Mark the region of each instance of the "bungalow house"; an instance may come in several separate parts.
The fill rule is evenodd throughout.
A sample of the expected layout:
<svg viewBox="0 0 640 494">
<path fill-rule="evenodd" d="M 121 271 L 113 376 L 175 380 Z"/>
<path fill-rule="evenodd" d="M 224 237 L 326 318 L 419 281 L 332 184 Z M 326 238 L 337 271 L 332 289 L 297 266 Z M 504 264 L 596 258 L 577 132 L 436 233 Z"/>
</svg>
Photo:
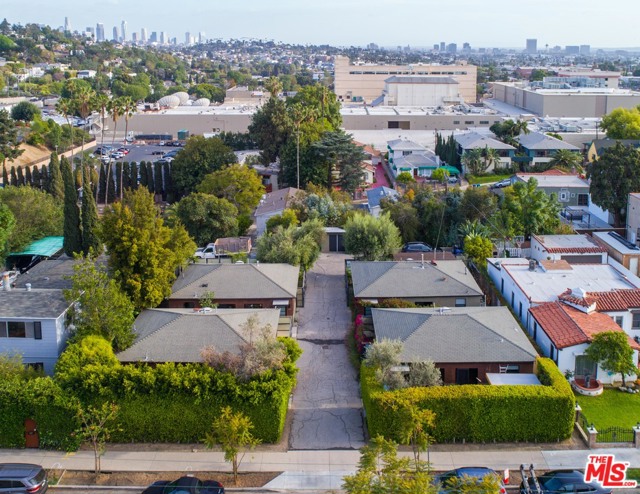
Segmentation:
<svg viewBox="0 0 640 494">
<path fill-rule="evenodd" d="M 530 309 L 531 317 L 531 335 L 545 356 L 554 360 L 562 372 L 571 372 L 576 380 L 582 383 L 586 379 L 598 380 L 602 383 L 608 384 L 620 378 L 605 371 L 595 362 L 588 358 L 585 352 L 595 335 L 602 332 L 623 331 L 612 319 L 604 314 L 597 312 L 591 307 L 570 304 L 565 300 L 561 301 L 543 303 Z M 635 340 L 629 337 L 629 342 L 634 351 L 633 361 L 638 363 L 638 353 L 640 346 Z"/>
<path fill-rule="evenodd" d="M 430 177 L 433 171 L 443 164 L 438 156 L 430 150 L 426 150 L 422 153 L 415 153 L 395 159 L 393 165 L 391 165 L 391 170 L 395 177 L 404 172 L 410 173 L 412 177 Z"/>
<path fill-rule="evenodd" d="M 257 236 L 262 235 L 266 230 L 266 224 L 269 218 L 282 214 L 284 210 L 290 207 L 292 201 L 300 190 L 292 187 L 288 187 L 266 194 L 257 207 L 254 214 L 256 222 Z"/>
<path fill-rule="evenodd" d="M 392 169 L 396 160 L 402 157 L 405 157 L 412 154 L 423 154 L 427 149 L 423 146 L 412 141 L 404 139 L 396 139 L 387 142 L 388 162 Z"/>
<path fill-rule="evenodd" d="M 620 140 L 605 138 L 603 139 L 596 139 L 592 141 L 587 151 L 587 161 L 590 163 L 600 158 L 608 148 L 615 146 L 616 142 L 620 142 L 627 147 L 640 148 L 640 140 L 624 139 Z"/>
<path fill-rule="evenodd" d="M 487 382 L 487 373 L 532 373 L 537 353 L 506 307 L 467 307 L 451 309 L 422 308 L 418 309 L 372 309 L 373 326 L 376 339 L 401 340 L 403 347 L 400 359 L 405 366 L 430 359 L 440 369 L 444 384 L 474 384 Z"/>
<path fill-rule="evenodd" d="M 351 261 L 351 273 L 353 285 L 353 294 L 355 301 L 367 316 L 371 308 L 387 299 L 402 299 L 426 307 L 462 307 L 481 306 L 484 302 L 484 294 L 462 261 L 457 260 L 447 261 L 439 260 L 436 262 L 386 261 Z"/>
<path fill-rule="evenodd" d="M 374 217 L 378 217 L 381 212 L 381 201 L 384 199 L 389 200 L 394 202 L 398 200 L 400 196 L 396 190 L 384 186 L 366 190 L 367 200 L 367 205 L 369 213 Z"/>
<path fill-rule="evenodd" d="M 140 313 L 135 322 L 136 339 L 132 346 L 116 355 L 122 363 L 139 362 L 157 363 L 170 362 L 182 363 L 195 362 L 202 362 L 202 349 L 213 346 L 218 352 L 228 352 L 239 355 L 240 346 L 248 342 L 251 336 L 246 329 L 247 320 L 252 316 L 258 317 L 258 328 L 269 327 L 271 336 L 276 337 L 280 312 L 275 309 L 219 309 L 147 309 Z"/>
<path fill-rule="evenodd" d="M 578 287 L 586 291 L 606 292 L 607 291 L 640 288 L 640 279 L 622 272 L 609 264 L 570 264 L 565 260 L 544 260 L 538 261 L 519 258 L 491 258 L 486 261 L 488 274 L 497 289 L 525 327 L 530 328 L 529 308 L 548 302 L 555 302 L 560 294 L 566 291 L 568 287 Z"/>
<path fill-rule="evenodd" d="M 26 288 L 12 288 L 8 282 L 3 284 L 3 289 L 0 293 L 0 353 L 10 355 L 21 355 L 23 363 L 42 370 L 48 374 L 53 374 L 55 365 L 60 354 L 64 350 L 69 333 L 66 324 L 66 314 L 71 304 L 67 302 L 61 289 L 33 289 L 30 285 Z"/>
<path fill-rule="evenodd" d="M 565 150 L 570 151 L 581 157 L 580 148 L 551 136 L 537 132 L 530 132 L 526 134 L 521 134 L 515 138 L 519 145 L 520 151 L 524 153 L 529 159 L 532 166 L 541 163 L 546 163 L 552 160 L 554 155 L 560 150 Z"/>
<path fill-rule="evenodd" d="M 457 144 L 457 152 L 462 161 L 465 154 L 473 150 L 478 149 L 483 151 L 486 149 L 492 149 L 496 150 L 500 158 L 500 168 L 507 168 L 511 166 L 513 157 L 515 156 L 516 148 L 508 144 L 502 142 L 490 136 L 482 134 L 473 131 L 464 133 L 456 134 L 453 137 Z M 487 171 L 492 171 L 494 167 L 490 167 Z"/>
<path fill-rule="evenodd" d="M 298 284 L 299 267 L 286 264 L 243 264 L 213 263 L 211 264 L 191 264 L 179 275 L 172 287 L 172 293 L 162 306 L 168 308 L 198 308 L 202 297 L 209 295 L 219 308 L 242 308 L 249 309 L 278 308 L 282 316 L 292 317 L 295 313 Z"/>
<path fill-rule="evenodd" d="M 562 207 L 581 206 L 585 208 L 589 206 L 589 182 L 576 174 L 568 174 L 558 170 L 549 170 L 541 173 L 517 173 L 512 180 L 513 183 L 520 182 L 528 183 L 529 179 L 534 178 L 538 184 L 537 188 L 542 190 L 548 195 L 554 194 Z"/>
<path fill-rule="evenodd" d="M 598 264 L 606 264 L 608 259 L 607 250 L 601 246 L 588 235 L 579 235 L 532 235 L 531 240 L 531 257 L 537 261 L 548 260 L 564 260 L 571 264 L 581 263 Z"/>
</svg>

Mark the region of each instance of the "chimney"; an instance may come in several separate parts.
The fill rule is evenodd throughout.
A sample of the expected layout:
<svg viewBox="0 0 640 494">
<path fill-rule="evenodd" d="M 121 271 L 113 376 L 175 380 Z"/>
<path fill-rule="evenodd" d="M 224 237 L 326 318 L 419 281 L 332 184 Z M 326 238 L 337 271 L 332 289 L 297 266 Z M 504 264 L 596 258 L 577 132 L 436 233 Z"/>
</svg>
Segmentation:
<svg viewBox="0 0 640 494">
<path fill-rule="evenodd" d="M 30 292 L 32 287 L 31 283 L 26 283 L 25 286 L 27 292 Z"/>
<path fill-rule="evenodd" d="M 7 271 L 5 271 L 2 276 L 3 283 L 3 287 L 4 291 L 11 291 L 10 281 L 9 276 L 9 272 Z"/>
</svg>

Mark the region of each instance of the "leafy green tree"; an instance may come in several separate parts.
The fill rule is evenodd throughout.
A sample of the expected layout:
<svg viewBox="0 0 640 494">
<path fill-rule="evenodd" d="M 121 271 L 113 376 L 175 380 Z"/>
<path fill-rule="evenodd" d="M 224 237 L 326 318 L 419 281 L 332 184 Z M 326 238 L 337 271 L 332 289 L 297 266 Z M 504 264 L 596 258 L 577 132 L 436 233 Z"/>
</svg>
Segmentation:
<svg viewBox="0 0 640 494">
<path fill-rule="evenodd" d="M 334 190 L 329 191 L 326 189 L 308 183 L 307 190 L 298 192 L 291 203 L 291 209 L 295 210 L 297 218 L 301 221 L 305 221 L 309 219 L 319 219 L 326 226 L 343 226 L 348 217 L 353 210 L 352 206 L 351 197 L 346 193 Z"/>
<path fill-rule="evenodd" d="M 153 197 L 147 189 L 140 188 L 135 191 L 126 191 L 123 201 L 106 210 L 102 218 L 101 233 L 109 255 L 109 266 L 114 278 L 133 302 L 137 310 L 156 306 L 171 293 L 171 286 L 175 278 L 175 270 L 194 254 L 196 246 L 180 223 L 176 224 L 171 228 L 165 226 L 154 203 Z"/>
<path fill-rule="evenodd" d="M 225 406 L 221 411 L 219 416 L 214 421 L 212 425 L 212 432 L 207 434 L 204 441 L 207 448 L 212 448 L 219 444 L 225 455 L 225 461 L 232 463 L 232 468 L 234 479 L 234 483 L 237 484 L 239 467 L 243 459 L 247 449 L 253 449 L 260 443 L 259 439 L 253 436 L 252 432 L 253 426 L 250 419 L 240 411 L 233 411 L 230 406 Z"/>
<path fill-rule="evenodd" d="M 408 376 L 408 382 L 410 387 L 423 387 L 440 386 L 443 384 L 441 372 L 440 371 L 432 360 L 427 360 L 423 361 L 417 362 L 411 364 Z"/>
<path fill-rule="evenodd" d="M 315 115 L 314 120 L 317 120 L 328 132 L 338 132 L 342 125 L 342 119 L 340 111 L 341 105 L 336 96 L 328 87 L 321 84 L 314 84 L 316 85 L 307 86 L 298 91 L 296 95 L 287 101 L 287 106 L 299 104 L 303 107 L 311 110 Z"/>
<path fill-rule="evenodd" d="M 63 231 L 63 219 L 62 204 L 58 204 L 49 194 L 30 187 L 18 187 L 8 186 L 0 189 L 0 204 L 4 204 L 11 210 L 16 222 L 16 226 L 10 234 L 7 248 L 9 252 L 17 252 L 26 247 L 29 243 L 47 236 L 60 236 Z"/>
<path fill-rule="evenodd" d="M 71 289 L 65 290 L 65 298 L 70 302 L 75 302 L 70 314 L 75 328 L 73 336 L 74 340 L 82 339 L 88 335 L 99 335 L 109 341 L 115 352 L 121 351 L 129 347 L 135 339 L 135 335 L 133 331 L 134 313 L 134 306 L 115 281 L 109 277 L 103 266 L 96 265 L 95 261 L 90 258 L 81 258 L 74 268 L 74 274 L 71 278 L 73 284 Z"/>
<path fill-rule="evenodd" d="M 622 374 L 622 385 L 626 387 L 625 376 L 636 374 L 638 371 L 637 362 L 634 362 L 634 353 L 632 348 L 629 343 L 629 337 L 622 331 L 609 331 L 596 334 L 593 338 L 592 341 L 585 351 L 585 353 L 592 361 L 597 362 L 605 371 Z"/>
<path fill-rule="evenodd" d="M 375 436 L 369 444 L 361 449 L 361 456 L 357 472 L 352 475 L 345 476 L 342 488 L 349 494 L 417 493 L 424 494 L 435 494 L 439 491 L 433 484 L 433 479 L 425 463 L 417 463 L 406 457 L 398 457 L 397 446 L 393 441 L 387 440 L 381 436 Z"/>
<path fill-rule="evenodd" d="M 487 187 L 469 187 L 464 192 L 460 202 L 459 211 L 460 215 L 467 221 L 472 221 L 476 220 L 485 223 L 493 216 L 497 208 L 497 200 L 496 195 L 491 192 Z"/>
<path fill-rule="evenodd" d="M 590 165 L 587 172 L 587 177 L 590 181 L 590 191 L 592 202 L 614 215 L 614 226 L 620 227 L 626 225 L 626 210 L 629 193 L 640 191 L 640 151 L 630 146 L 624 146 L 621 142 L 617 142 L 614 146 L 606 150 L 601 157 Z"/>
<path fill-rule="evenodd" d="M 517 142 L 515 138 L 522 134 L 528 134 L 529 132 L 527 121 L 519 120 L 515 121 L 510 119 L 503 122 L 495 122 L 490 128 L 491 132 L 493 132 L 499 140 L 506 143 L 517 147 Z"/>
<path fill-rule="evenodd" d="M 97 231 L 99 222 L 95 198 L 92 192 L 89 168 L 85 166 L 83 172 L 82 198 L 81 207 L 82 243 L 82 251 L 85 256 L 92 252 L 98 254 L 103 249 Z"/>
<path fill-rule="evenodd" d="M 401 239 L 399 230 L 387 214 L 384 214 L 377 218 L 369 215 L 356 215 L 348 219 L 345 225 L 345 231 L 344 238 L 346 251 L 361 260 L 385 260 L 391 258 L 401 245 Z"/>
<path fill-rule="evenodd" d="M 439 182 L 444 183 L 446 184 L 448 179 L 450 175 L 448 171 L 443 167 L 440 167 L 436 169 L 431 173 L 431 179 L 435 180 Z"/>
<path fill-rule="evenodd" d="M 4 267 L 4 262 L 7 254 L 9 253 L 8 248 L 10 238 L 16 225 L 16 220 L 11 210 L 7 205 L 0 202 L 0 267 Z"/>
<path fill-rule="evenodd" d="M 541 234 L 552 233 L 560 223 L 559 216 L 560 206 L 555 195 L 548 195 L 542 190 L 538 188 L 538 181 L 531 177 L 527 183 L 518 182 L 505 190 L 504 196 L 505 200 L 504 206 L 513 217 L 517 232 L 527 238 L 534 234 Z"/>
<path fill-rule="evenodd" d="M 402 242 L 407 242 L 414 241 L 417 237 L 420 224 L 418 217 L 417 211 L 410 203 L 403 201 L 394 202 L 384 201 L 383 210 L 388 213 L 390 218 L 398 228 L 402 238 Z"/>
<path fill-rule="evenodd" d="M 328 164 L 327 168 L 329 172 L 327 186 L 329 189 L 332 185 L 334 172 L 337 175 L 337 183 L 342 190 L 352 195 L 362 184 L 364 177 L 362 166 L 365 156 L 363 149 L 353 142 L 352 136 L 341 131 L 328 132 L 324 134 L 321 140 L 313 144 L 313 148 Z"/>
<path fill-rule="evenodd" d="M 205 176 L 203 180 L 197 187 L 197 191 L 202 193 L 214 195 L 227 200 L 237 208 L 239 214 L 247 215 L 252 213 L 265 192 L 265 188 L 263 185 L 260 177 L 254 169 L 243 165 L 234 164 L 230 166 L 214 172 Z"/>
<path fill-rule="evenodd" d="M 17 129 L 14 121 L 10 118 L 9 113 L 3 109 L 0 112 L 0 159 L 4 170 L 6 160 L 13 161 L 25 151 L 19 148 L 18 135 Z"/>
<path fill-rule="evenodd" d="M 209 194 L 197 193 L 192 193 L 182 199 L 172 207 L 176 216 L 182 223 L 191 237 L 195 240 L 198 245 L 205 245 L 214 241 L 218 238 L 231 237 L 237 235 L 238 225 L 237 218 L 238 212 L 235 206 L 228 201 Z"/>
<path fill-rule="evenodd" d="M 402 171 L 396 178 L 396 182 L 406 185 L 410 184 L 411 183 L 415 183 L 416 181 L 411 173 L 407 171 Z"/>
<path fill-rule="evenodd" d="M 94 472 L 97 476 L 101 471 L 101 458 L 106 451 L 106 445 L 110 438 L 112 433 L 118 429 L 114 423 L 118 415 L 119 409 L 118 404 L 106 402 L 99 406 L 95 406 L 79 407 L 77 416 L 80 426 L 76 431 L 76 435 L 82 440 L 90 443 L 94 454 Z"/>
<path fill-rule="evenodd" d="M 486 259 L 492 257 L 493 249 L 493 243 L 487 238 L 481 235 L 475 234 L 468 234 L 464 239 L 464 254 L 478 266 L 482 267 L 486 266 Z"/>
<path fill-rule="evenodd" d="M 398 416 L 400 423 L 400 442 L 411 446 L 414 457 L 414 464 L 417 471 L 423 464 L 420 457 L 420 453 L 426 451 L 434 439 L 428 433 L 434 429 L 436 416 L 431 410 L 423 409 L 412 395 L 397 396 Z M 421 363 L 413 364 L 410 371 L 421 377 L 411 383 L 411 373 L 409 386 L 423 386 L 422 382 L 428 382 L 427 386 L 442 385 L 439 371 L 431 360 Z"/>
<path fill-rule="evenodd" d="M 0 53 L 6 53 L 10 51 L 15 50 L 19 47 L 18 46 L 12 39 L 7 36 L 3 34 L 0 34 Z"/>
<path fill-rule="evenodd" d="M 64 184 L 64 226 L 63 230 L 64 236 L 64 252 L 69 256 L 73 256 L 73 254 L 82 252 L 82 235 L 81 228 L 80 211 L 78 207 L 78 195 L 72 174 L 70 162 L 63 156 L 61 160 L 61 172 Z"/>
<path fill-rule="evenodd" d="M 266 223 L 266 228 L 268 232 L 273 232 L 279 227 L 286 229 L 292 226 L 297 226 L 299 222 L 295 210 L 286 208 L 280 215 L 275 215 L 269 218 Z"/>
<path fill-rule="evenodd" d="M 640 108 L 636 107 L 631 109 L 619 108 L 613 110 L 602 118 L 601 128 L 605 130 L 608 138 L 613 139 L 640 139 Z"/>
<path fill-rule="evenodd" d="M 273 263 L 285 263 L 301 267 L 305 271 L 311 269 L 320 255 L 320 247 L 319 240 L 323 231 L 322 223 L 318 220 L 308 220 L 298 228 L 291 226 L 285 228 L 281 226 L 276 227 L 274 231 L 266 233 L 259 238 L 257 244 L 257 258 L 260 262 Z"/>
<path fill-rule="evenodd" d="M 252 117 L 252 121 L 248 128 L 250 135 L 261 151 L 261 155 L 262 163 L 266 165 L 275 161 L 280 155 L 281 150 L 288 139 L 292 131 L 291 121 L 288 117 L 285 102 L 277 96 L 282 91 L 282 86 L 276 78 L 272 77 L 265 85 L 270 94 L 268 101 L 257 110 Z"/>
<path fill-rule="evenodd" d="M 34 120 L 41 113 L 39 108 L 34 104 L 28 101 L 22 101 L 14 106 L 11 110 L 11 117 L 13 120 L 26 122 L 28 123 Z"/>
<path fill-rule="evenodd" d="M 187 141 L 185 146 L 176 156 L 172 164 L 172 178 L 176 191 L 183 196 L 195 191 L 197 186 L 201 183 L 208 174 L 220 170 L 237 161 L 235 154 L 218 138 L 205 138 L 201 136 L 192 136 Z"/>
<path fill-rule="evenodd" d="M 367 347 L 365 355 L 364 364 L 375 369 L 375 376 L 379 383 L 387 389 L 392 390 L 404 388 L 408 384 L 401 373 L 395 370 L 401 364 L 400 357 L 403 347 L 402 341 L 398 340 L 381 339 L 375 341 Z"/>
<path fill-rule="evenodd" d="M 465 476 L 459 477 L 454 477 L 447 479 L 445 486 L 448 492 L 459 494 L 492 494 L 501 491 L 501 480 L 498 475 L 488 475 L 480 479 L 473 476 Z"/>
</svg>

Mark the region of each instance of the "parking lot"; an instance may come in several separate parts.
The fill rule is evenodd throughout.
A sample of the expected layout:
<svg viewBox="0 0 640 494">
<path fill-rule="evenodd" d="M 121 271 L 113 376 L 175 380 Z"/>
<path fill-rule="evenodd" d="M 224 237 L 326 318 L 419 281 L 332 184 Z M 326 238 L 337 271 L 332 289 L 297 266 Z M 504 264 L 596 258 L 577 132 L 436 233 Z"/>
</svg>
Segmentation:
<svg viewBox="0 0 640 494">
<path fill-rule="evenodd" d="M 128 144 L 124 146 L 117 140 L 113 147 L 115 149 L 122 147 L 129 149 L 129 153 L 124 158 L 116 160 L 117 161 L 139 162 L 142 161 L 156 161 L 162 157 L 161 153 L 166 153 L 172 151 L 177 151 L 181 149 L 180 147 L 166 146 L 143 144 Z M 109 140 L 105 140 L 104 146 L 111 146 L 111 142 Z M 89 152 L 93 152 L 98 146 L 93 147 Z"/>
</svg>

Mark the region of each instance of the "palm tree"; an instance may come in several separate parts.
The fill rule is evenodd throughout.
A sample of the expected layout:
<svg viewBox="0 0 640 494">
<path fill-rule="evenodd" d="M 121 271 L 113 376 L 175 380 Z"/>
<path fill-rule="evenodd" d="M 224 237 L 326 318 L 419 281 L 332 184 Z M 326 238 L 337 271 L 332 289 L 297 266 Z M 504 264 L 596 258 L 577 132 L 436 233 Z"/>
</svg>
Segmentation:
<svg viewBox="0 0 640 494">
<path fill-rule="evenodd" d="M 91 89 L 80 85 L 74 95 L 75 105 L 81 118 L 86 121 L 87 117 L 92 113 L 94 106 L 95 92 Z M 84 169 L 84 154 L 85 134 L 83 131 L 82 136 L 82 142 L 81 169 Z"/>
<path fill-rule="evenodd" d="M 300 125 L 312 115 L 308 108 L 304 107 L 299 103 L 296 103 L 289 107 L 288 106 L 289 113 L 289 117 L 296 131 L 296 159 L 297 181 L 297 188 L 300 188 Z"/>
<path fill-rule="evenodd" d="M 568 171 L 576 170 L 579 174 L 583 172 L 581 156 L 577 153 L 566 149 L 560 149 L 555 152 L 549 162 L 550 168 L 560 169 Z"/>
<path fill-rule="evenodd" d="M 100 112 L 101 118 L 101 145 L 104 144 L 104 134 L 105 126 L 104 124 L 108 106 L 109 102 L 109 97 L 105 93 L 99 92 L 95 94 L 93 104 L 94 108 Z"/>
<path fill-rule="evenodd" d="M 485 171 L 487 167 L 485 163 L 482 158 L 482 150 L 478 148 L 472 149 L 465 152 L 462 157 L 462 164 L 469 174 L 473 175 L 477 175 Z"/>
<path fill-rule="evenodd" d="M 486 169 L 493 167 L 494 170 L 500 163 L 500 157 L 499 153 L 496 149 L 492 148 L 488 148 L 486 145 L 484 152 L 484 157 Z"/>
<path fill-rule="evenodd" d="M 70 122 L 70 118 L 69 117 L 73 114 L 75 109 L 73 100 L 69 98 L 60 98 L 56 104 L 56 111 L 64 116 L 67 122 L 68 128 L 69 126 L 71 145 L 71 161 L 73 164 L 73 128 Z"/>
<path fill-rule="evenodd" d="M 137 104 L 128 96 L 121 99 L 122 104 L 121 109 L 123 114 L 125 118 L 125 140 L 128 133 L 128 126 L 129 120 L 133 115 L 137 108 Z M 123 198 L 123 176 L 122 176 L 124 165 L 120 169 L 120 176 L 119 180 L 121 185 L 120 186 L 120 200 L 124 199 Z"/>
<path fill-rule="evenodd" d="M 112 99 L 108 102 L 107 109 L 111 116 L 113 120 L 114 124 L 112 139 L 112 147 L 114 146 L 118 120 L 123 113 L 123 102 L 121 98 Z M 107 189 L 105 192 L 105 207 L 108 202 L 108 186 L 110 178 L 110 174 L 112 166 L 111 161 L 111 157 L 109 157 L 106 174 L 107 184 Z"/>
</svg>

